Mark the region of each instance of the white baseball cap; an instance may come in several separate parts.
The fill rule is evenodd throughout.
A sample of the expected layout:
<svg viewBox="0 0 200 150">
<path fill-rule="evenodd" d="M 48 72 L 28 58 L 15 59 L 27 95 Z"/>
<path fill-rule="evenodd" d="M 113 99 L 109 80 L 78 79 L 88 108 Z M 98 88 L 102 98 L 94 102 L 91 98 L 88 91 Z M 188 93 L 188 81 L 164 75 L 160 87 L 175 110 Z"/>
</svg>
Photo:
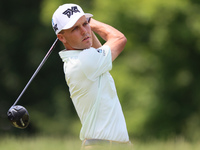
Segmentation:
<svg viewBox="0 0 200 150">
<path fill-rule="evenodd" d="M 87 19 L 88 18 L 89 18 L 93 16 L 93 15 L 88 13 L 84 13 L 84 12 L 80 6 L 75 4 L 65 4 L 60 6 L 59 6 L 57 10 L 54 13 L 52 17 L 52 25 L 55 32 L 57 34 L 62 30 L 64 29 L 68 29 L 72 27 L 79 19 L 80 18 L 85 15 Z"/>
</svg>

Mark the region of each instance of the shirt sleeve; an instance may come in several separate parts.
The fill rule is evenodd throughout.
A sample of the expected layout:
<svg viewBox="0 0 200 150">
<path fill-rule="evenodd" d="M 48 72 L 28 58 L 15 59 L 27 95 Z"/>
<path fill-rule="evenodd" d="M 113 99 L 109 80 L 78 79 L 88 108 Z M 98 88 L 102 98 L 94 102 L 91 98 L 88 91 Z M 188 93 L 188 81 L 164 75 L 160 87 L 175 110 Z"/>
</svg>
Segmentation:
<svg viewBox="0 0 200 150">
<path fill-rule="evenodd" d="M 112 60 L 111 51 L 109 46 L 104 45 L 104 46 L 101 47 L 97 49 L 93 48 L 87 49 L 81 52 L 79 56 L 79 59 L 81 63 L 81 68 L 84 73 L 87 77 L 87 78 L 91 80 L 95 80 L 97 77 L 106 72 L 111 70 L 112 68 Z"/>
</svg>

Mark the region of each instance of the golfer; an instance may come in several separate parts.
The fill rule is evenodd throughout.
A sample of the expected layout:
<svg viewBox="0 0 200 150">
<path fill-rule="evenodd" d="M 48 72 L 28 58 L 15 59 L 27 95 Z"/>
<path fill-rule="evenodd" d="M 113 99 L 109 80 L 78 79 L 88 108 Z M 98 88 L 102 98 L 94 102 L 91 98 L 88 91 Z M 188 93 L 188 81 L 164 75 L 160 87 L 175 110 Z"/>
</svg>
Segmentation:
<svg viewBox="0 0 200 150">
<path fill-rule="evenodd" d="M 81 7 L 75 4 L 65 4 L 60 6 L 54 13 L 52 19 L 52 26 L 58 38 L 64 45 L 65 49 L 59 52 L 60 57 L 64 63 L 64 72 L 66 81 L 69 87 L 70 95 L 81 122 L 82 126 L 80 133 L 80 137 L 83 147 L 105 144 L 113 145 L 117 144 L 122 145 L 130 144 L 125 120 L 120 103 L 118 98 L 114 81 L 109 72 L 112 68 L 112 61 L 114 61 L 123 50 L 127 40 L 123 34 L 114 28 L 108 25 L 91 18 L 94 15 L 90 14 L 84 13 Z M 95 35 L 94 32 L 106 41 L 103 47 Z"/>
</svg>

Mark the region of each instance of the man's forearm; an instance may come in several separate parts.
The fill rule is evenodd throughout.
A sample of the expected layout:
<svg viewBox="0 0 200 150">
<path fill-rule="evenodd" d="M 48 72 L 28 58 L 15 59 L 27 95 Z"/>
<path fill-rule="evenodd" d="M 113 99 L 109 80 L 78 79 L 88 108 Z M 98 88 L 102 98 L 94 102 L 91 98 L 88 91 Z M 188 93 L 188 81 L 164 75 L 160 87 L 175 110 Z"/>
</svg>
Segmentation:
<svg viewBox="0 0 200 150">
<path fill-rule="evenodd" d="M 103 23 L 91 18 L 90 24 L 92 31 L 93 31 L 99 35 L 106 41 L 107 41 L 111 38 L 115 38 L 119 37 L 124 36 L 123 34 L 116 29 L 111 26 L 104 23 Z"/>
<path fill-rule="evenodd" d="M 90 22 L 91 30 L 93 31 L 102 37 L 106 42 L 104 45 L 108 45 L 110 47 L 112 55 L 112 61 L 114 61 L 122 51 L 124 48 L 127 41 L 126 37 L 121 32 L 109 25 L 103 23 L 91 18 Z"/>
<path fill-rule="evenodd" d="M 101 47 L 102 45 L 99 40 L 96 36 L 92 30 L 92 47 L 97 48 Z"/>
</svg>

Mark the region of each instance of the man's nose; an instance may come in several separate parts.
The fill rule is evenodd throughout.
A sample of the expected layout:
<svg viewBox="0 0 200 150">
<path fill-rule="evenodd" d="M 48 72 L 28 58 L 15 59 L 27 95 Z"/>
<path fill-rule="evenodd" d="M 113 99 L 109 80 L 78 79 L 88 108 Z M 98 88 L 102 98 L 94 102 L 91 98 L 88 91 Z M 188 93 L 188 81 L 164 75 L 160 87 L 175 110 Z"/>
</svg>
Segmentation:
<svg viewBox="0 0 200 150">
<path fill-rule="evenodd" d="M 81 34 L 85 34 L 87 31 L 85 27 L 81 26 Z"/>
</svg>

